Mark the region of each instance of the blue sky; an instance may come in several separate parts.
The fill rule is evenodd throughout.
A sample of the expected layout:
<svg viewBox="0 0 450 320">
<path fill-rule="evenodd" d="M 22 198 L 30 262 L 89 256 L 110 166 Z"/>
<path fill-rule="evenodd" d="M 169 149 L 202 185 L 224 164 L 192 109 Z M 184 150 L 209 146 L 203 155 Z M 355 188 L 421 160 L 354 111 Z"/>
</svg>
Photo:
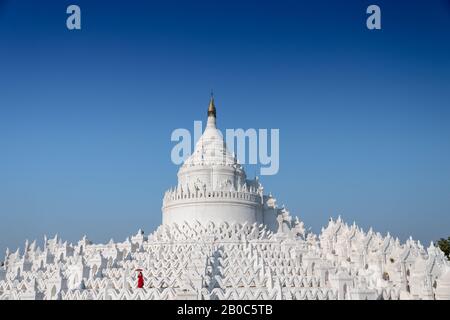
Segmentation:
<svg viewBox="0 0 450 320">
<path fill-rule="evenodd" d="M 161 223 L 161 205 L 164 191 L 176 183 L 177 167 L 170 162 L 171 132 L 177 128 L 193 129 L 193 120 L 205 120 L 210 90 L 214 89 L 218 111 L 218 125 L 222 128 L 280 128 L 280 170 L 277 175 L 261 177 L 265 188 L 316 231 L 331 217 L 340 214 L 350 223 L 354 220 L 366 230 L 371 226 L 384 234 L 388 231 L 404 240 L 410 235 L 425 242 L 450 235 L 450 4 L 448 0 L 416 1 L 304 1 L 62 1 L 0 0 L 0 256 L 7 247 L 23 246 L 24 241 L 58 233 L 72 243 L 86 234 L 95 242 L 119 241 L 141 228 L 150 233 Z M 371 4 L 380 5 L 382 13 L 382 31 L 368 31 L 365 25 L 366 7 Z M 82 12 L 82 31 L 68 31 L 65 25 L 68 4 L 79 4 Z M 254 168 L 249 168 L 248 175 L 253 176 Z"/>
</svg>

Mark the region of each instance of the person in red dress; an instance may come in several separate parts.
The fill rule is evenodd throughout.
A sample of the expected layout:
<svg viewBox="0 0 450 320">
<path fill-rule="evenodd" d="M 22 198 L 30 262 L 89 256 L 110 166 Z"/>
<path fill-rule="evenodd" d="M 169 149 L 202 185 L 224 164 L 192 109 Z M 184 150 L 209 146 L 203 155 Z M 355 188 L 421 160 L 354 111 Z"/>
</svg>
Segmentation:
<svg viewBox="0 0 450 320">
<path fill-rule="evenodd" d="M 144 278 L 142 272 L 139 272 L 138 277 L 138 283 L 137 287 L 139 288 L 143 288 L 144 284 Z"/>
</svg>

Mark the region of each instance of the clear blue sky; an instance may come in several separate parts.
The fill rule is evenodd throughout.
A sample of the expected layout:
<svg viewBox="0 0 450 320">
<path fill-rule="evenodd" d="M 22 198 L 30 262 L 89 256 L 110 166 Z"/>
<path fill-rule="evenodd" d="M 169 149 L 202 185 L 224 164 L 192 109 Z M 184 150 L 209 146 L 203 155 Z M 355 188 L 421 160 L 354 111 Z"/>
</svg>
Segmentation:
<svg viewBox="0 0 450 320">
<path fill-rule="evenodd" d="M 317 233 L 332 215 L 340 214 L 350 223 L 354 220 L 366 230 L 370 226 L 383 233 L 389 231 L 403 240 L 410 235 L 424 242 L 450 235 L 450 2 L 446 0 L 418 1 L 178 1 L 62 1 L 0 0 L 0 258 L 6 248 L 23 247 L 24 240 L 59 234 L 73 243 L 85 234 L 96 242 L 118 241 L 142 228 L 149 233 L 161 223 L 161 205 L 164 191 L 176 183 L 177 167 L 170 162 L 170 133 L 176 128 L 192 129 L 194 120 L 204 120 L 211 87 L 215 91 L 219 127 L 224 128 L 280 128 L 280 174 L 261 178 L 266 188 Z M 376 3 L 382 9 L 382 31 L 368 31 L 365 26 L 367 5 Z M 66 9 L 69 4 L 78 4 L 82 11 L 82 31 L 66 30 Z"/>
</svg>

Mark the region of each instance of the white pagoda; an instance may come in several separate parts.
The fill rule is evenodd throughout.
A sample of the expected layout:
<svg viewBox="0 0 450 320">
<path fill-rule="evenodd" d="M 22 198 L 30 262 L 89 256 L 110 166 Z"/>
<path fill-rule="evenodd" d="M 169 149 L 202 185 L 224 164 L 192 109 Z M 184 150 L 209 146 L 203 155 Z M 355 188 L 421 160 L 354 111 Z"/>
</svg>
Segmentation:
<svg viewBox="0 0 450 320">
<path fill-rule="evenodd" d="M 277 217 L 283 217 L 275 207 L 275 201 L 269 196 L 263 195 L 263 188 L 256 177 L 254 180 L 247 180 L 246 173 L 235 157 L 227 148 L 221 133 L 216 126 L 216 110 L 213 95 L 209 103 L 207 124 L 204 132 L 196 144 L 194 152 L 184 163 L 178 171 L 178 186 L 166 192 L 163 201 L 163 225 L 180 224 L 187 223 L 191 225 L 197 222 L 212 222 L 215 226 L 224 222 L 251 225 L 255 223 L 264 225 L 273 232 L 277 230 Z M 289 214 L 284 216 L 289 219 Z"/>
<path fill-rule="evenodd" d="M 44 238 L 43 248 L 27 241 L 22 251 L 18 248 L 13 254 L 7 249 L 5 259 L 0 269 L 0 300 L 5 299 L 198 299 L 205 300 L 228 299 L 280 299 L 285 300 L 308 299 L 450 299 L 450 263 L 440 249 L 431 244 L 425 249 L 419 241 L 410 239 L 403 243 L 389 234 L 384 236 L 370 229 L 366 232 L 354 224 L 348 225 L 339 217 L 335 220 L 331 219 L 319 235 L 306 231 L 303 222 L 291 216 L 287 209 L 278 207 L 272 195 L 264 195 L 262 186 L 258 179 L 248 180 L 243 168 L 227 149 L 221 134 L 216 127 L 216 108 L 211 97 L 206 129 L 196 145 L 194 152 L 179 169 L 177 186 L 165 193 L 162 206 L 163 224 L 148 236 L 141 230 L 135 235 L 120 243 L 94 244 L 85 237 L 75 244 L 64 242 L 57 236 L 51 239 Z M 137 288 L 137 272 L 140 268 L 144 276 L 144 288 Z"/>
</svg>

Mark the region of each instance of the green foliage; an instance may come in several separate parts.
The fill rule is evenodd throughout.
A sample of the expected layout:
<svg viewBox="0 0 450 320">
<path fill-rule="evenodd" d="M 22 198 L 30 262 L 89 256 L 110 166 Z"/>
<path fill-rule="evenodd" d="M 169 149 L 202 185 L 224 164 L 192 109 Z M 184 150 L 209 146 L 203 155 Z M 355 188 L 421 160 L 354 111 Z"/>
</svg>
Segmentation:
<svg viewBox="0 0 450 320">
<path fill-rule="evenodd" d="M 437 241 L 437 244 L 439 248 L 443 251 L 447 258 L 450 258 L 450 237 L 448 237 L 448 239 L 441 238 L 441 239 Z"/>
</svg>

